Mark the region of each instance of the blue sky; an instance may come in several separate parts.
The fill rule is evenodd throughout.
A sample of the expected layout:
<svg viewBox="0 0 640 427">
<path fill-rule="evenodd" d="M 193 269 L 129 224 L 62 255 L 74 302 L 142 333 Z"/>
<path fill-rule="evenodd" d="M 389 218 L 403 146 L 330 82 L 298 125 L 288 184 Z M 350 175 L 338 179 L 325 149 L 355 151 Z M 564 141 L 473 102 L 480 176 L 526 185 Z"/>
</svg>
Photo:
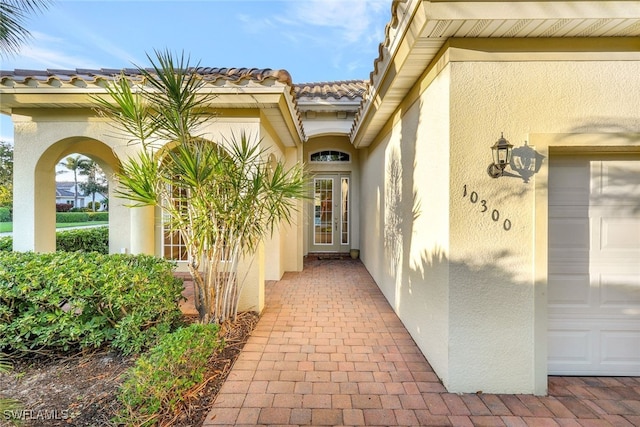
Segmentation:
<svg viewBox="0 0 640 427">
<path fill-rule="evenodd" d="M 156 49 L 189 54 L 193 64 L 200 62 L 201 66 L 287 69 L 296 83 L 359 79 L 368 79 L 378 52 L 378 44 L 383 41 L 385 25 L 390 21 L 391 0 L 196 0 L 119 0 L 101 1 L 57 0 L 46 12 L 31 17 L 26 26 L 33 36 L 16 57 L 0 58 L 0 70 L 28 69 L 125 68 L 135 65 L 148 66 L 146 55 Z M 13 134 L 10 119 L 3 115 L 0 121 L 0 140 L 13 141 Z"/>
</svg>

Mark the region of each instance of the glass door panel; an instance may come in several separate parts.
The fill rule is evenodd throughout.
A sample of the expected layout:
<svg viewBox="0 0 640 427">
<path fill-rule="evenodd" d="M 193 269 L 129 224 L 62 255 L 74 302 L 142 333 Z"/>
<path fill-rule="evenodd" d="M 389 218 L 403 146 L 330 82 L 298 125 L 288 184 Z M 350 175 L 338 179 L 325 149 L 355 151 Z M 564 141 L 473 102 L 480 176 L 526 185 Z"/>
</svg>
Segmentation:
<svg viewBox="0 0 640 427">
<path fill-rule="evenodd" d="M 348 252 L 350 242 L 350 226 L 349 222 L 350 204 L 349 178 L 345 176 L 334 175 L 316 176 L 313 183 L 313 198 L 314 202 L 313 209 L 310 252 Z"/>
<path fill-rule="evenodd" d="M 333 178 L 314 178 L 314 207 L 315 211 L 314 222 L 314 245 L 332 245 L 334 232 L 333 221 Z"/>
</svg>

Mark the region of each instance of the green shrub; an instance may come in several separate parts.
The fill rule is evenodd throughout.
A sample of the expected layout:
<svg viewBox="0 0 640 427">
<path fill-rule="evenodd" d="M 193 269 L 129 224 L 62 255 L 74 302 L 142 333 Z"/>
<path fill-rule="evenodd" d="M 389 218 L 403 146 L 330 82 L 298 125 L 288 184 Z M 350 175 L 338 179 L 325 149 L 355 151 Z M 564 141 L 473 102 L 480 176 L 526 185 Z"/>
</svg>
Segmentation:
<svg viewBox="0 0 640 427">
<path fill-rule="evenodd" d="M 91 201 L 87 203 L 87 209 L 88 209 L 92 212 L 98 211 L 102 205 L 100 201 L 91 202 Z"/>
<path fill-rule="evenodd" d="M 77 251 L 90 252 L 98 252 L 104 254 L 108 254 L 109 250 L 109 227 L 103 227 L 83 228 L 60 231 L 56 233 L 56 249 L 59 251 L 73 252 Z"/>
<path fill-rule="evenodd" d="M 152 256 L 106 255 L 96 253 L 60 252 L 43 254 L 12 252 L 0 252 L 0 351 L 13 352 L 51 351 L 60 352 L 97 348 L 107 344 L 125 354 L 135 353 L 155 343 L 158 337 L 168 332 L 181 317 L 179 302 L 182 298 L 183 283 L 173 276 L 174 264 Z"/>
<path fill-rule="evenodd" d="M 57 251 L 72 252 L 80 251 L 85 252 L 97 252 L 103 254 L 108 254 L 109 250 L 109 227 L 95 227 L 93 228 L 84 228 L 60 231 L 56 233 L 56 245 Z M 13 240 L 12 236 L 4 236 L 0 238 L 0 252 L 5 251 L 12 251 L 12 246 Z"/>
<path fill-rule="evenodd" d="M 4 237 L 0 237 L 0 252 L 7 251 L 12 251 L 12 247 L 13 241 L 12 236 L 2 236 Z"/>
<path fill-rule="evenodd" d="M 87 222 L 89 221 L 89 217 L 88 213 L 84 212 L 56 212 L 56 223 L 68 223 Z"/>
<path fill-rule="evenodd" d="M 186 392 L 196 385 L 202 382 L 209 360 L 213 354 L 224 346 L 222 339 L 218 335 L 219 329 L 217 325 L 209 324 L 194 324 L 163 336 L 158 345 L 137 359 L 135 365 L 126 372 L 124 382 L 117 397 L 124 407 L 120 421 L 127 425 L 154 425 L 154 419 L 161 413 L 174 412 L 180 402 L 184 401 Z"/>
<path fill-rule="evenodd" d="M 107 212 L 90 212 L 89 214 L 88 212 L 89 220 L 90 221 L 108 221 L 109 219 L 109 213 Z"/>
<path fill-rule="evenodd" d="M 10 222 L 12 219 L 11 211 L 10 208 L 6 207 L 0 207 L 0 222 Z"/>
</svg>

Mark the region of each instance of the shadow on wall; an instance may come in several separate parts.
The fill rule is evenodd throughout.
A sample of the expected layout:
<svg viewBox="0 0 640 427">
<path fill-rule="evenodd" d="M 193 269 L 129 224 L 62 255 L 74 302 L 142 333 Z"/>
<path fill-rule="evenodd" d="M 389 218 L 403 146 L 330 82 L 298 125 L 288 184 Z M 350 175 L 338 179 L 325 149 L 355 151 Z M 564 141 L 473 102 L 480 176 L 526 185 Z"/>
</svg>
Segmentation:
<svg viewBox="0 0 640 427">
<path fill-rule="evenodd" d="M 448 389 L 469 392 L 495 390 L 506 387 L 519 392 L 531 390 L 533 354 L 537 345 L 534 336 L 533 286 L 510 271 L 510 265 L 517 265 L 517 258 L 507 251 L 499 251 L 491 254 L 495 262 L 479 264 L 466 260 L 451 260 L 441 248 L 421 251 L 419 262 L 415 260 L 401 291 L 400 317 L 424 355 Z"/>
<path fill-rule="evenodd" d="M 603 148 L 602 152 L 608 151 L 608 154 L 598 154 L 597 158 L 614 161 L 629 161 L 636 162 L 640 161 L 640 129 L 621 125 L 619 123 L 622 119 L 606 117 L 595 117 L 587 124 L 576 126 L 572 129 L 572 133 L 562 135 L 558 141 L 560 146 L 563 140 L 567 140 L 577 134 L 596 134 L 604 141 L 624 141 L 624 146 L 611 148 Z M 607 186 L 616 189 L 622 189 L 618 191 L 604 191 L 597 194 L 598 204 L 611 204 L 628 208 L 630 213 L 636 214 L 640 212 L 640 175 L 634 172 L 632 167 L 627 168 L 620 164 L 607 169 Z M 550 151 L 552 156 L 556 151 L 558 147 L 551 147 Z M 584 147 L 577 147 L 574 151 L 582 151 Z M 572 152 L 565 149 L 563 153 Z"/>
<path fill-rule="evenodd" d="M 604 137 L 608 137 L 612 139 L 621 139 L 626 140 L 631 144 L 640 143 L 640 129 L 619 124 L 625 119 L 614 117 L 593 117 L 583 124 L 574 126 L 571 130 L 571 134 L 566 134 L 564 138 L 568 138 L 576 134 L 600 134 Z"/>
<path fill-rule="evenodd" d="M 399 143 L 395 145 L 391 143 L 388 148 L 385 165 L 384 218 L 384 253 L 387 266 L 386 272 L 394 283 L 395 288 L 393 305 L 397 308 L 400 303 L 401 294 L 399 292 L 401 286 L 410 267 L 410 261 L 409 256 L 413 237 L 414 223 L 420 214 L 420 202 L 414 180 L 414 172 L 416 168 L 416 156 L 417 132 L 420 127 L 420 116 L 415 116 L 409 112 L 407 117 L 402 113 L 404 119 L 398 139 Z M 416 111 L 422 111 L 422 100 L 419 107 Z"/>
<path fill-rule="evenodd" d="M 389 265 L 388 271 L 392 275 L 397 274 L 399 265 L 405 266 L 403 262 L 403 254 L 408 253 L 411 243 L 413 224 L 420 214 L 420 203 L 416 189 L 411 190 L 411 210 L 406 209 L 405 190 L 405 181 L 406 177 L 403 172 L 402 157 L 398 150 L 393 149 L 386 167 L 385 193 L 384 244 L 385 252 Z"/>
<path fill-rule="evenodd" d="M 505 178 L 515 178 L 522 179 L 525 184 L 529 182 L 532 177 L 539 172 L 543 164 L 545 157 L 530 146 L 529 146 L 525 140 L 525 145 L 513 148 L 511 159 L 509 165 L 511 172 L 505 169 L 502 174 L 496 179 Z"/>
</svg>

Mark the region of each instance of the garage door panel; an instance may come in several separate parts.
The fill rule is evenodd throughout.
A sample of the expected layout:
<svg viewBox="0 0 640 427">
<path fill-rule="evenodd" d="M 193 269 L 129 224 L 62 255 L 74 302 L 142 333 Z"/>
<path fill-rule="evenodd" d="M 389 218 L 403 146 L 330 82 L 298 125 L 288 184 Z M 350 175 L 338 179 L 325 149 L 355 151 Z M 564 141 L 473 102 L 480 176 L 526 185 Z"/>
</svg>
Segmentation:
<svg viewBox="0 0 640 427">
<path fill-rule="evenodd" d="M 640 276 L 636 275 L 610 274 L 600 274 L 600 304 L 602 308 L 613 308 L 640 307 Z"/>
<path fill-rule="evenodd" d="M 627 217 L 600 217 L 600 249 L 603 251 L 634 251 L 640 254 L 640 219 Z"/>
<path fill-rule="evenodd" d="M 559 367 L 563 365 L 581 365 L 585 369 L 590 366 L 592 357 L 590 353 L 590 348 L 592 348 L 593 332 L 587 329 L 569 329 L 559 326 L 555 328 L 553 323 L 551 323 L 549 333 L 549 346 L 550 350 L 548 358 L 550 365 Z"/>
<path fill-rule="evenodd" d="M 635 376 L 640 375 L 640 332 L 631 326 L 624 328 L 617 328 L 620 319 L 595 317 L 588 321 L 576 319 L 549 319 L 549 344 L 548 365 L 549 375 L 602 375 Z"/>
<path fill-rule="evenodd" d="M 597 203 L 602 203 L 625 204 L 626 200 L 633 201 L 637 201 L 636 196 L 640 191 L 640 167 L 637 161 L 631 160 L 609 160 L 593 163 L 593 182 L 597 184 L 592 186 L 593 201 Z"/>
<path fill-rule="evenodd" d="M 640 352 L 637 350 L 640 349 L 640 331 L 628 330 L 601 330 L 601 364 L 606 365 L 620 367 L 620 369 L 637 367 L 636 374 L 640 375 Z"/>
<path fill-rule="evenodd" d="M 567 308 L 572 306 L 587 307 L 590 305 L 590 294 L 591 292 L 589 280 L 589 276 L 585 274 L 552 274 L 550 273 L 548 277 L 548 288 L 549 292 L 548 301 L 549 306 L 554 306 Z M 562 286 L 563 283 L 569 283 L 569 286 Z"/>
<path fill-rule="evenodd" d="M 581 249 L 586 251 L 590 248 L 589 231 L 589 218 L 561 218 L 555 217 L 549 219 L 549 233 L 557 237 L 558 244 L 554 246 L 554 250 L 561 251 L 568 248 L 575 249 Z"/>
<path fill-rule="evenodd" d="M 552 156 L 550 160 L 549 189 L 548 308 L 549 317 L 548 338 L 548 365 L 550 374 L 567 375 L 640 375 L 640 160 L 586 157 L 571 159 Z"/>
</svg>

